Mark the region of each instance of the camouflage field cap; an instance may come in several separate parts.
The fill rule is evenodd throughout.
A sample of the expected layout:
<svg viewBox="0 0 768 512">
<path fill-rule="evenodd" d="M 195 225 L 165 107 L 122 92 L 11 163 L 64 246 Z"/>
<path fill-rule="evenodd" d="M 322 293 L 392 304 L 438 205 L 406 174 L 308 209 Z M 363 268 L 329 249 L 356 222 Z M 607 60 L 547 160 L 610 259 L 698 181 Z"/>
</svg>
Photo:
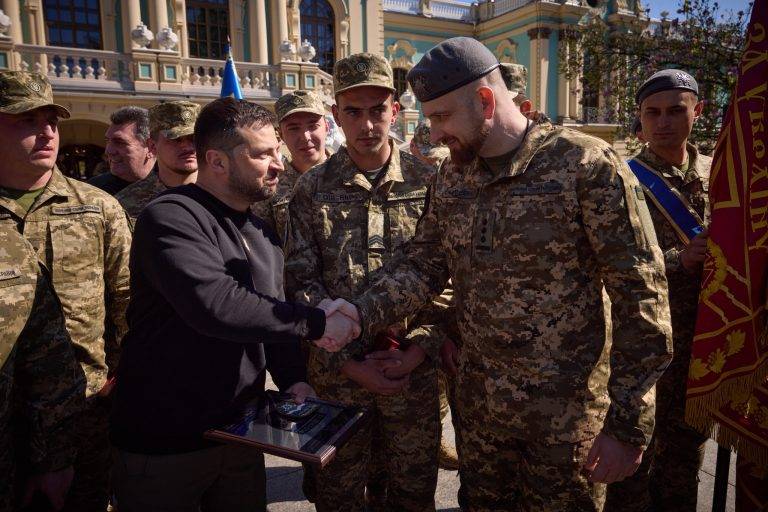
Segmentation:
<svg viewBox="0 0 768 512">
<path fill-rule="evenodd" d="M 527 71 L 526 67 L 520 64 L 508 63 L 501 63 L 500 70 L 503 78 L 508 89 L 512 92 L 519 95 L 525 95 L 527 88 Z"/>
<path fill-rule="evenodd" d="M 418 124 L 414 132 L 413 139 L 412 139 L 418 150 L 424 157 L 441 157 L 448 153 L 448 148 L 442 144 L 432 144 L 430 140 L 431 132 L 430 124 L 428 120 L 421 120 Z"/>
<path fill-rule="evenodd" d="M 61 105 L 54 103 L 52 88 L 46 77 L 39 73 L 19 71 L 1 71 L 0 76 L 0 112 L 10 114 L 18 114 L 50 105 L 56 109 L 60 118 L 70 118 L 70 111 Z"/>
<path fill-rule="evenodd" d="M 367 53 L 359 53 L 340 60 L 335 63 L 333 72 L 334 92 L 337 96 L 341 92 L 357 87 L 370 86 L 380 87 L 395 92 L 392 68 L 384 58 L 378 55 Z"/>
<path fill-rule="evenodd" d="M 192 102 L 184 101 L 168 101 L 152 107 L 149 110 L 150 124 L 150 134 L 162 133 L 167 139 L 175 139 L 193 134 L 195 122 L 201 109 L 200 105 Z"/>
<path fill-rule="evenodd" d="M 321 116 L 325 114 L 325 108 L 322 101 L 317 94 L 311 91 L 297 90 L 281 96 L 274 105 L 278 123 L 291 114 L 303 112 L 316 114 Z"/>
</svg>

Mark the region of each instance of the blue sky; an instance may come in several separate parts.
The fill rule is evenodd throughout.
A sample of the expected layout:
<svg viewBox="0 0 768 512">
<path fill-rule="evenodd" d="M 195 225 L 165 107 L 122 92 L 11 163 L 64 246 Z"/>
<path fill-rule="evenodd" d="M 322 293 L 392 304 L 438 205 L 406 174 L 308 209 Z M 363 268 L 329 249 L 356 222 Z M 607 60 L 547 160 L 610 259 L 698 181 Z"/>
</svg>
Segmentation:
<svg viewBox="0 0 768 512">
<path fill-rule="evenodd" d="M 659 12 L 666 10 L 674 17 L 680 3 L 680 0 L 640 0 L 645 7 L 650 7 L 651 11 L 651 16 L 655 18 L 659 18 Z M 727 10 L 733 10 L 734 12 L 747 9 L 749 4 L 749 0 L 719 0 L 718 3 L 719 3 L 721 12 Z"/>
</svg>

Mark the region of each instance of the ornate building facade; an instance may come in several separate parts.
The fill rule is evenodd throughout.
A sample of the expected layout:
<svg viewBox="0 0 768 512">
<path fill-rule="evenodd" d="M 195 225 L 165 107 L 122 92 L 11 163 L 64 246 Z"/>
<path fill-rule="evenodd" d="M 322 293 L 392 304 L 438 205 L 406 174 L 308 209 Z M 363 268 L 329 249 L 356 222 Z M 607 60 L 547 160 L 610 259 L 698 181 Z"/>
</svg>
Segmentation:
<svg viewBox="0 0 768 512">
<path fill-rule="evenodd" d="M 100 160 L 110 113 L 129 103 L 148 107 L 162 100 L 183 98 L 204 103 L 218 97 L 228 37 L 245 97 L 270 107 L 281 94 L 296 88 L 315 89 L 329 106 L 333 102 L 331 72 L 334 61 L 352 53 L 366 51 L 382 54 L 391 62 L 404 111 L 398 130 L 408 140 L 419 117 L 404 76 L 429 48 L 445 38 L 461 35 L 478 38 L 504 62 L 522 63 L 529 69 L 529 95 L 537 108 L 559 122 L 581 124 L 589 120 L 581 104 L 579 80 L 568 80 L 559 70 L 560 46 L 567 29 L 597 10 L 612 25 L 620 26 L 643 16 L 636 0 L 484 0 L 474 5 L 453 0 L 0 0 L 0 68 L 40 71 L 52 81 L 57 101 L 71 109 L 72 118 L 61 123 L 61 166 L 74 176 L 87 177 Z M 589 122 L 587 129 L 607 136 L 612 128 Z"/>
</svg>

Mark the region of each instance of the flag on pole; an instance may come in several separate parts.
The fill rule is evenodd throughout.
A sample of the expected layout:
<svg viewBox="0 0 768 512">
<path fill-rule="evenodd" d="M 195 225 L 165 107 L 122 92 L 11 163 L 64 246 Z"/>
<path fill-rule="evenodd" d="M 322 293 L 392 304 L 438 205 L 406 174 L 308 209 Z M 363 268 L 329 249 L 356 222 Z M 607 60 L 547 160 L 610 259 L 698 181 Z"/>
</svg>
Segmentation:
<svg viewBox="0 0 768 512">
<path fill-rule="evenodd" d="M 736 450 L 740 456 L 768 468 L 768 317 L 766 310 L 768 277 L 768 116 L 768 1 L 756 1 L 754 5 L 747 33 L 747 42 L 739 64 L 737 81 L 715 150 L 709 192 L 712 215 L 697 318 L 696 334 L 693 341 L 687 388 L 686 421 L 724 446 Z"/>
<path fill-rule="evenodd" d="M 221 98 L 232 96 L 236 99 L 244 99 L 240 85 L 239 78 L 235 69 L 234 61 L 232 57 L 231 49 L 228 36 L 225 49 L 226 57 L 226 62 L 222 79 L 222 85 L 220 95 Z"/>
</svg>

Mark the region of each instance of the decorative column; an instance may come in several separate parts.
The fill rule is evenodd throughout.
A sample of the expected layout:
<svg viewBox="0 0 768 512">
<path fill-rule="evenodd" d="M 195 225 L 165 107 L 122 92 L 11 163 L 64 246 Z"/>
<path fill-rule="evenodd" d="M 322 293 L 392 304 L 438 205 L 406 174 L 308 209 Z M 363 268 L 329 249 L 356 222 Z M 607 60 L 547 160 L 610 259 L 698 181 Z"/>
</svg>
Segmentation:
<svg viewBox="0 0 768 512">
<path fill-rule="evenodd" d="M 9 69 L 13 70 L 18 69 L 20 62 L 20 55 L 13 50 L 14 45 L 23 42 L 22 35 L 20 10 L 18 0 L 2 0 L 1 6 L 4 14 L 7 19 L 2 19 L 2 25 L 5 29 L 4 33 L 0 34 L 0 69 Z"/>
<path fill-rule="evenodd" d="M 548 83 L 549 61 L 548 42 L 551 31 L 551 29 L 544 27 L 538 27 L 527 31 L 531 44 L 530 80 L 529 83 L 533 108 L 542 112 L 547 112 L 546 97 Z"/>
<path fill-rule="evenodd" d="M 559 70 L 558 91 L 557 120 L 562 123 L 571 121 L 570 117 L 571 85 L 571 80 L 569 80 L 564 72 Z M 558 41 L 560 52 L 560 58 L 566 60 L 569 58 L 570 46 L 570 42 L 572 39 L 563 27 L 558 30 Z"/>
<path fill-rule="evenodd" d="M 30 39 L 29 43 L 42 46 L 46 46 L 46 32 L 42 7 L 40 0 L 26 0 L 23 5 L 24 13 L 27 17 L 30 30 Z M 47 56 L 44 52 L 38 55 L 41 71 L 46 74 L 48 65 Z"/>
<path fill-rule="evenodd" d="M 132 49 L 141 48 L 132 36 L 132 32 L 140 25 L 143 25 L 141 18 L 140 0 L 122 0 L 122 11 L 124 15 L 123 23 L 124 27 L 124 31 L 125 51 L 128 52 Z"/>
<path fill-rule="evenodd" d="M 283 42 L 289 40 L 288 27 L 287 4 L 287 0 L 276 0 L 278 27 L 278 32 L 279 44 L 283 45 Z"/>
<path fill-rule="evenodd" d="M 251 50 L 251 58 L 256 62 L 262 64 L 269 64 L 267 23 L 266 14 L 266 4 L 265 0 L 256 0 L 249 5 L 249 24 L 250 28 L 249 37 L 249 42 Z"/>
</svg>

